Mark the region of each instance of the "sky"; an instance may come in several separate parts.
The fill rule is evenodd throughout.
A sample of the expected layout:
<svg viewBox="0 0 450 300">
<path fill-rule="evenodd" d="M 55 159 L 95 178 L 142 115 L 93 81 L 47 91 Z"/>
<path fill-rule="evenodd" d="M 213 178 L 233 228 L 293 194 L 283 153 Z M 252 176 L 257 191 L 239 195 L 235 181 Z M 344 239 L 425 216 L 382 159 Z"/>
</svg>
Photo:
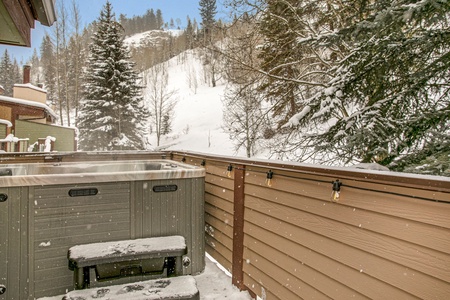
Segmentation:
<svg viewBox="0 0 450 300">
<path fill-rule="evenodd" d="M 199 0 L 109 0 L 118 19 L 120 14 L 124 14 L 128 17 L 143 15 L 147 10 L 152 9 L 156 12 L 157 8 L 161 10 L 165 22 L 169 22 L 172 17 L 175 22 L 178 17 L 182 22 L 182 26 L 186 26 L 186 18 L 188 15 L 192 21 L 195 18 L 199 24 L 201 20 L 199 13 Z M 0 55 L 2 55 L 7 48 L 10 57 L 16 58 L 18 63 L 23 65 L 32 55 L 35 47 L 38 51 L 39 56 L 39 49 L 42 39 L 46 32 L 51 32 L 52 28 L 41 25 L 37 20 L 34 28 L 31 32 L 31 48 L 24 47 L 0 45 Z M 81 16 L 83 26 L 88 24 L 98 18 L 106 0 L 76 0 Z M 72 0 L 56 0 L 56 6 L 63 2 L 69 12 Z M 218 13 L 217 17 L 223 16 L 225 13 L 220 3 L 221 1 L 217 0 Z"/>
</svg>

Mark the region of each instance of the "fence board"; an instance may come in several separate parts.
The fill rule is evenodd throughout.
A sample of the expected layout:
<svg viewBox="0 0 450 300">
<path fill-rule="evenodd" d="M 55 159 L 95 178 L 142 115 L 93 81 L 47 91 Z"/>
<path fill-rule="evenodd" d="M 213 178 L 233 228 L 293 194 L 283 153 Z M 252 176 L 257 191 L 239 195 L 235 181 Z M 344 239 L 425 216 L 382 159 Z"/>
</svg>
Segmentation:
<svg viewBox="0 0 450 300">
<path fill-rule="evenodd" d="M 360 240 L 362 233 L 361 229 L 348 232 L 348 236 L 340 232 L 342 226 L 338 226 L 329 220 L 325 221 L 315 217 L 307 222 L 300 216 L 281 217 L 287 221 L 271 216 L 278 213 L 271 207 L 271 215 L 267 214 L 268 209 L 261 213 L 251 209 L 246 210 L 248 221 L 287 238 L 297 241 L 297 243 L 305 245 L 312 250 L 321 253 L 356 269 L 362 274 L 379 279 L 406 291 L 421 298 L 432 298 L 438 295 L 443 296 L 450 293 L 450 285 L 447 283 L 397 263 L 395 255 L 391 255 L 391 261 L 385 259 L 385 253 L 376 249 L 380 255 L 373 255 L 374 248 L 381 239 L 375 239 L 369 243 Z M 399 260 L 405 255 L 400 251 L 414 251 L 406 248 L 402 248 L 398 250 Z M 446 267 L 444 262 L 444 266 L 436 267 L 440 271 L 446 273 Z M 421 263 L 415 262 L 421 266 L 427 264 L 427 260 Z M 357 277 L 353 280 L 365 280 L 364 277 Z M 347 242 L 357 245 L 357 247 L 350 246 Z M 390 246 L 395 247 L 395 243 Z M 428 265 L 424 267 L 430 269 Z M 440 287 L 438 291 L 434 289 Z"/>
<path fill-rule="evenodd" d="M 274 203 L 278 203 L 288 207 L 315 214 L 329 219 L 333 219 L 339 222 L 359 227 L 401 240 L 405 241 L 450 254 L 450 236 L 446 228 L 431 225 L 413 220 L 407 216 L 404 218 L 386 214 L 376 213 L 372 210 L 361 209 L 346 205 L 342 202 L 338 204 L 330 203 L 300 195 L 277 190 L 276 197 L 273 197 L 273 192 L 248 184 L 246 190 L 248 194 Z"/>
<path fill-rule="evenodd" d="M 207 203 L 212 206 L 214 206 L 228 213 L 233 214 L 233 204 L 231 201 L 225 200 L 222 198 L 211 194 L 209 195 L 208 195 L 206 203 Z"/>
<path fill-rule="evenodd" d="M 387 294 L 391 295 L 393 299 L 413 298 L 411 295 L 392 286 L 388 285 L 381 281 L 370 278 L 361 281 L 361 277 L 368 276 L 358 270 L 339 261 L 324 255 L 324 253 L 316 252 L 314 248 L 307 248 L 308 243 L 286 238 L 249 222 L 246 222 L 246 246 L 252 249 L 258 249 L 260 243 L 267 244 L 284 255 L 297 261 L 299 265 L 294 271 L 299 277 L 306 281 L 315 278 L 315 274 L 304 272 L 304 268 L 309 268 L 328 277 L 330 282 L 334 280 L 353 289 L 356 298 L 382 299 Z M 307 242 L 315 244 L 314 238 L 311 238 Z M 326 291 L 329 283 L 328 282 L 326 287 L 321 287 Z M 290 265 L 285 269 L 293 269 Z M 279 262 L 280 266 L 286 262 Z M 258 251 L 258 253 L 266 253 L 264 252 Z M 329 290 L 330 294 L 333 291 Z"/>
<path fill-rule="evenodd" d="M 252 256 L 247 248 L 244 252 L 244 256 L 258 259 L 258 263 L 262 269 L 270 270 L 270 273 L 268 274 L 260 269 L 255 265 L 248 264 L 244 264 L 243 268 L 245 273 L 256 280 L 257 279 L 265 287 L 281 299 L 297 299 L 302 297 L 288 288 L 291 278 L 288 273 L 281 269 L 269 261 L 268 261 L 262 256 L 256 255 Z M 331 299 L 318 291 L 305 284 L 300 284 L 294 280 L 294 285 L 300 288 L 301 294 L 308 298 L 321 299 Z"/>
<path fill-rule="evenodd" d="M 232 272 L 232 262 L 231 264 L 232 259 L 232 255 L 231 251 L 227 252 L 228 251 L 220 252 L 214 247 L 212 247 L 208 244 L 205 245 L 206 251 L 206 252 L 211 255 L 214 259 L 218 261 L 218 263 L 222 265 L 224 268 L 230 272 Z"/>
<path fill-rule="evenodd" d="M 206 172 L 207 175 L 206 180 L 205 180 L 207 184 L 209 184 L 217 186 L 228 189 L 229 190 L 233 190 L 234 185 L 233 178 L 229 178 L 224 174 L 218 175 L 207 173 Z"/>
<path fill-rule="evenodd" d="M 427 201 L 408 196 L 404 196 L 395 194 L 391 194 L 393 188 L 388 189 L 386 185 L 381 185 L 372 184 L 368 190 L 361 189 L 347 186 L 344 181 L 341 191 L 341 197 L 340 204 L 395 216 L 450 229 L 450 223 L 448 219 L 450 212 L 450 195 L 442 193 L 441 202 Z M 274 200 L 278 197 L 277 192 L 282 191 L 304 195 L 316 199 L 327 201 L 331 201 L 331 197 L 332 186 L 330 178 L 325 178 L 320 181 L 305 180 L 306 175 L 300 174 L 298 179 L 292 176 L 288 177 L 274 174 L 272 190 L 262 185 L 265 179 L 265 174 L 249 172 L 246 178 L 246 185 L 251 184 L 259 187 L 263 187 L 264 192 L 271 193 Z M 428 193 L 428 199 L 433 200 L 438 192 Z M 404 190 L 399 188 L 398 193 Z"/>
</svg>

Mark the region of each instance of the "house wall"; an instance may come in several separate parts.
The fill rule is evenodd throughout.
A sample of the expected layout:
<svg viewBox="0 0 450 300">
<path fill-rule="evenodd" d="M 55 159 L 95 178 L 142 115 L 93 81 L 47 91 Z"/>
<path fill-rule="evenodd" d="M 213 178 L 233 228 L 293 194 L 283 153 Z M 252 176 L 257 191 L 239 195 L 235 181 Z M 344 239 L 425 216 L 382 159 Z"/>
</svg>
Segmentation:
<svg viewBox="0 0 450 300">
<path fill-rule="evenodd" d="M 46 104 L 47 93 L 43 90 L 37 87 L 36 87 L 29 85 L 19 85 L 13 87 L 13 97 L 15 98 L 27 100 L 34 101 L 44 104 Z"/>
<path fill-rule="evenodd" d="M 61 127 L 20 120 L 16 120 L 15 127 L 15 136 L 22 138 L 29 138 L 29 145 L 33 144 L 40 138 L 46 138 L 47 136 L 51 136 L 56 138 L 54 145 L 54 151 L 72 151 L 76 150 L 75 129 L 71 128 Z"/>
<path fill-rule="evenodd" d="M 2 119 L 6 120 L 11 121 L 11 108 L 7 106 L 4 106 L 0 105 L 0 119 Z"/>
<path fill-rule="evenodd" d="M 0 124 L 0 139 L 2 139 L 6 137 L 7 133 L 7 126 L 4 124 Z M 0 118 L 1 120 L 1 116 Z"/>
<path fill-rule="evenodd" d="M 43 118 L 37 119 L 36 116 L 28 115 L 20 115 L 19 118 L 19 120 L 29 120 L 30 122 L 43 124 L 47 124 L 47 122 L 46 118 Z"/>
<path fill-rule="evenodd" d="M 404 174 L 388 173 L 340 168 L 312 167 L 207 156 L 185 153 L 173 153 L 173 159 L 199 165 L 203 162 L 207 173 L 205 191 L 206 250 L 227 269 L 232 272 L 234 284 L 265 299 L 447 299 L 450 293 L 450 179 L 442 177 L 423 177 Z M 342 183 L 339 202 L 331 202 L 332 182 L 338 178 Z M 270 169 L 274 173 L 271 186 L 267 186 L 267 173 Z M 227 175 L 227 166 L 232 164 L 231 179 Z"/>
</svg>

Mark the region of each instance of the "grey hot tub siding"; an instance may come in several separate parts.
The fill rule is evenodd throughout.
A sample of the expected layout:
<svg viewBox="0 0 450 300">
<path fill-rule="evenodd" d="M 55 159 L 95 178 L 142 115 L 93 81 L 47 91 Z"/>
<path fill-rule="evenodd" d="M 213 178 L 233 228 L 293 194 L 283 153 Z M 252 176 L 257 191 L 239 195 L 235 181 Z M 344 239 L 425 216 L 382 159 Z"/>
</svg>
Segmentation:
<svg viewBox="0 0 450 300">
<path fill-rule="evenodd" d="M 45 296 L 60 295 L 73 288 L 73 274 L 67 267 L 67 249 L 75 244 L 178 234 L 185 237 L 188 248 L 188 255 L 192 261 L 191 266 L 184 269 L 184 274 L 195 274 L 201 272 L 204 268 L 204 177 L 125 181 L 52 185 L 36 185 L 10 188 L 0 187 L 0 192 L 8 195 L 7 201 L 0 203 L 0 281 L 6 282 L 8 291 L 0 299 L 33 299 Z M 69 197 L 69 190 L 75 188 L 98 188 L 98 194 L 90 196 Z M 177 190 L 168 192 L 153 192 L 153 186 L 177 185 Z"/>
</svg>

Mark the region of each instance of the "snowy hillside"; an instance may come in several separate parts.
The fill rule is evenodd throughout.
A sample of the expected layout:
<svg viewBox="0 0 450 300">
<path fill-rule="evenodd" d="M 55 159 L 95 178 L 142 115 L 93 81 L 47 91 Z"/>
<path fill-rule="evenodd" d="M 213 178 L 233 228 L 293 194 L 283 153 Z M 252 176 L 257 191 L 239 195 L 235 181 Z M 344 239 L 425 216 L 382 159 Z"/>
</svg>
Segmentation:
<svg viewBox="0 0 450 300">
<path fill-rule="evenodd" d="M 191 50 L 173 58 L 169 62 L 169 84 L 168 89 L 176 90 L 176 95 L 177 103 L 175 109 L 175 114 L 171 133 L 167 136 L 163 136 L 160 147 L 156 147 L 156 139 L 154 135 L 149 136 L 150 142 L 154 150 L 180 150 L 193 151 L 223 155 L 236 155 L 228 135 L 223 131 L 222 126 L 223 106 L 221 100 L 225 88 L 225 84 L 221 82 L 214 88 L 205 83 L 203 73 L 203 67 L 199 57 L 195 50 Z M 189 75 L 191 78 L 191 83 L 193 74 L 197 75 L 195 79 L 198 84 L 197 90 L 189 86 Z M 145 99 L 146 90 L 144 90 L 144 97 Z M 144 72 L 143 76 L 149 76 Z M 237 154 L 244 155 L 243 152 Z"/>
<path fill-rule="evenodd" d="M 151 46 L 153 47 L 161 45 L 165 41 L 167 41 L 169 36 L 179 36 L 184 32 L 181 30 L 152 30 L 133 35 L 125 39 L 124 38 L 124 43 L 129 46 L 136 48 L 142 46 Z"/>
</svg>

